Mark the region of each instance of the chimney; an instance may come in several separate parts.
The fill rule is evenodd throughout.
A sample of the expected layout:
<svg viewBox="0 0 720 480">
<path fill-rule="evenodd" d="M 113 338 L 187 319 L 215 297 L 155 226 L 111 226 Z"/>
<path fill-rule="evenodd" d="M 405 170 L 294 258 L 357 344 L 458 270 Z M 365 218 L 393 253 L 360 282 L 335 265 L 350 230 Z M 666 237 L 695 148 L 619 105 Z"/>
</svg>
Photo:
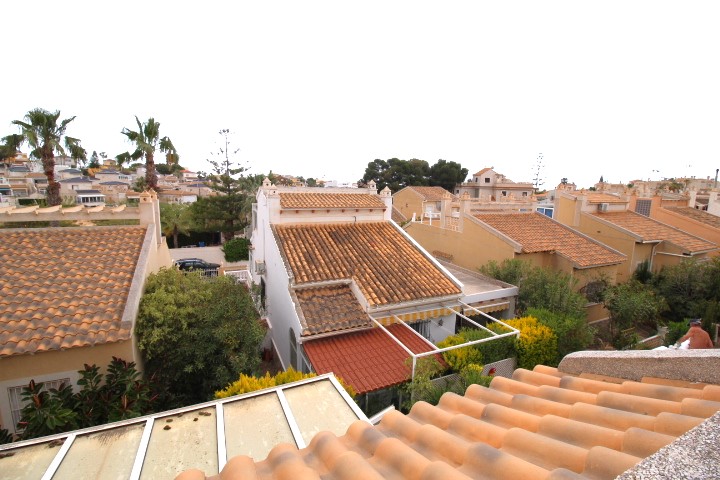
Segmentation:
<svg viewBox="0 0 720 480">
<path fill-rule="evenodd" d="M 141 226 L 153 225 L 154 227 L 156 238 L 156 242 L 159 246 L 162 242 L 162 240 L 159 207 L 159 201 L 157 195 L 154 191 L 148 191 L 146 190 L 140 194 L 139 203 L 139 220 Z"/>
</svg>

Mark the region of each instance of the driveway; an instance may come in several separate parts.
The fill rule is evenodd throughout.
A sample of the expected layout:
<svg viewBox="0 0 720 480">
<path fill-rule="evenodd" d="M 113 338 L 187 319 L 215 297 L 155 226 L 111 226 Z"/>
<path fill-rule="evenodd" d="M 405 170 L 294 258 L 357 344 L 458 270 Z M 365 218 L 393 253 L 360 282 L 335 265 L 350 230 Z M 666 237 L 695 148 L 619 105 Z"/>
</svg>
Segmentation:
<svg viewBox="0 0 720 480">
<path fill-rule="evenodd" d="M 228 267 L 232 267 L 247 266 L 248 262 L 246 261 L 234 262 L 226 262 L 224 258 L 224 254 L 219 246 L 208 246 L 206 247 L 197 247 L 169 249 L 170 254 L 173 261 L 188 258 L 199 258 L 212 263 L 216 263 Z"/>
</svg>

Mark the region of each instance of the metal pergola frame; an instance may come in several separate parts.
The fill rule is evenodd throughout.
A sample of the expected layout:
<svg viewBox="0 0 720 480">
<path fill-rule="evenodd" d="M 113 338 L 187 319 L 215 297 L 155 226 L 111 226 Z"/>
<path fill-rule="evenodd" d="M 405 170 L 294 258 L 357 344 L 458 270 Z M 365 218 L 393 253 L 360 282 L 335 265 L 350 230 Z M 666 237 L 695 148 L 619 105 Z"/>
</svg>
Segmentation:
<svg viewBox="0 0 720 480">
<path fill-rule="evenodd" d="M 381 329 L 402 348 L 408 353 L 412 359 L 412 370 L 411 381 L 414 380 L 417 363 L 418 359 L 456 349 L 488 342 L 507 337 L 514 336 L 519 337 L 521 331 L 489 315 L 478 308 L 459 301 L 459 305 L 465 309 L 473 310 L 487 318 L 487 319 L 500 324 L 509 329 L 510 332 L 499 334 L 476 322 L 463 314 L 463 310 L 454 305 L 452 306 L 443 305 L 442 307 L 453 311 L 454 313 L 478 328 L 490 333 L 492 336 L 484 339 L 476 340 L 453 346 L 443 348 L 439 348 L 412 328 L 397 315 L 393 314 L 392 317 L 419 338 L 433 349 L 423 353 L 415 354 L 374 317 L 370 316 L 374 324 Z M 484 307 L 492 306 L 494 305 L 484 305 Z"/>
</svg>

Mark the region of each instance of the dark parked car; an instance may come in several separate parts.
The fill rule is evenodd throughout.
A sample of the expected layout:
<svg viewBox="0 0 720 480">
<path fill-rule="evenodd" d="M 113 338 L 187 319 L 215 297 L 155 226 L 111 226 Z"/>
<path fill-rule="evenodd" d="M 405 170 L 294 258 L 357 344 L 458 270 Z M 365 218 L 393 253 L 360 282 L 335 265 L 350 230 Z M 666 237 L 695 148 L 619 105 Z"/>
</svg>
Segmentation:
<svg viewBox="0 0 720 480">
<path fill-rule="evenodd" d="M 203 271 L 204 275 L 211 276 L 216 276 L 219 264 L 207 262 L 204 260 L 197 258 L 189 258 L 185 259 L 175 260 L 175 265 L 177 265 L 179 269 L 187 271 L 196 270 Z"/>
</svg>

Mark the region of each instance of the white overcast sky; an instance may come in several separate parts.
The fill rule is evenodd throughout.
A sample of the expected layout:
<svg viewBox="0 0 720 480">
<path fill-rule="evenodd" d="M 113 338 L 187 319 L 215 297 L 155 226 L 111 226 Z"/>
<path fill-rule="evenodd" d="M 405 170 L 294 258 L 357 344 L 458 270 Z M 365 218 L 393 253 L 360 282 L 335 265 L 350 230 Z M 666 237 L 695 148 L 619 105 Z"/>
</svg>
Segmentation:
<svg viewBox="0 0 720 480">
<path fill-rule="evenodd" d="M 251 173 L 273 172 L 342 181 L 358 181 L 370 160 L 391 158 L 456 161 L 473 173 L 488 166 L 516 181 L 533 181 L 538 155 L 543 154 L 542 180 L 551 189 L 564 177 L 582 187 L 590 187 L 601 178 L 613 182 L 683 176 L 714 177 L 720 162 L 720 8 L 718 1 L 423 1 L 247 1 L 220 2 L 150 1 L 96 2 L 8 1 L 3 6 L 3 56 L 5 61 L 0 112 L 0 137 L 17 131 L 10 122 L 36 107 L 61 111 L 63 117 L 76 116 L 67 133 L 80 138 L 88 151 L 106 151 L 111 157 L 130 148 L 120 130 L 153 116 L 178 148 L 182 165 L 193 170 L 209 170 L 206 160 L 216 149 L 219 129 L 229 128 Z"/>
</svg>

